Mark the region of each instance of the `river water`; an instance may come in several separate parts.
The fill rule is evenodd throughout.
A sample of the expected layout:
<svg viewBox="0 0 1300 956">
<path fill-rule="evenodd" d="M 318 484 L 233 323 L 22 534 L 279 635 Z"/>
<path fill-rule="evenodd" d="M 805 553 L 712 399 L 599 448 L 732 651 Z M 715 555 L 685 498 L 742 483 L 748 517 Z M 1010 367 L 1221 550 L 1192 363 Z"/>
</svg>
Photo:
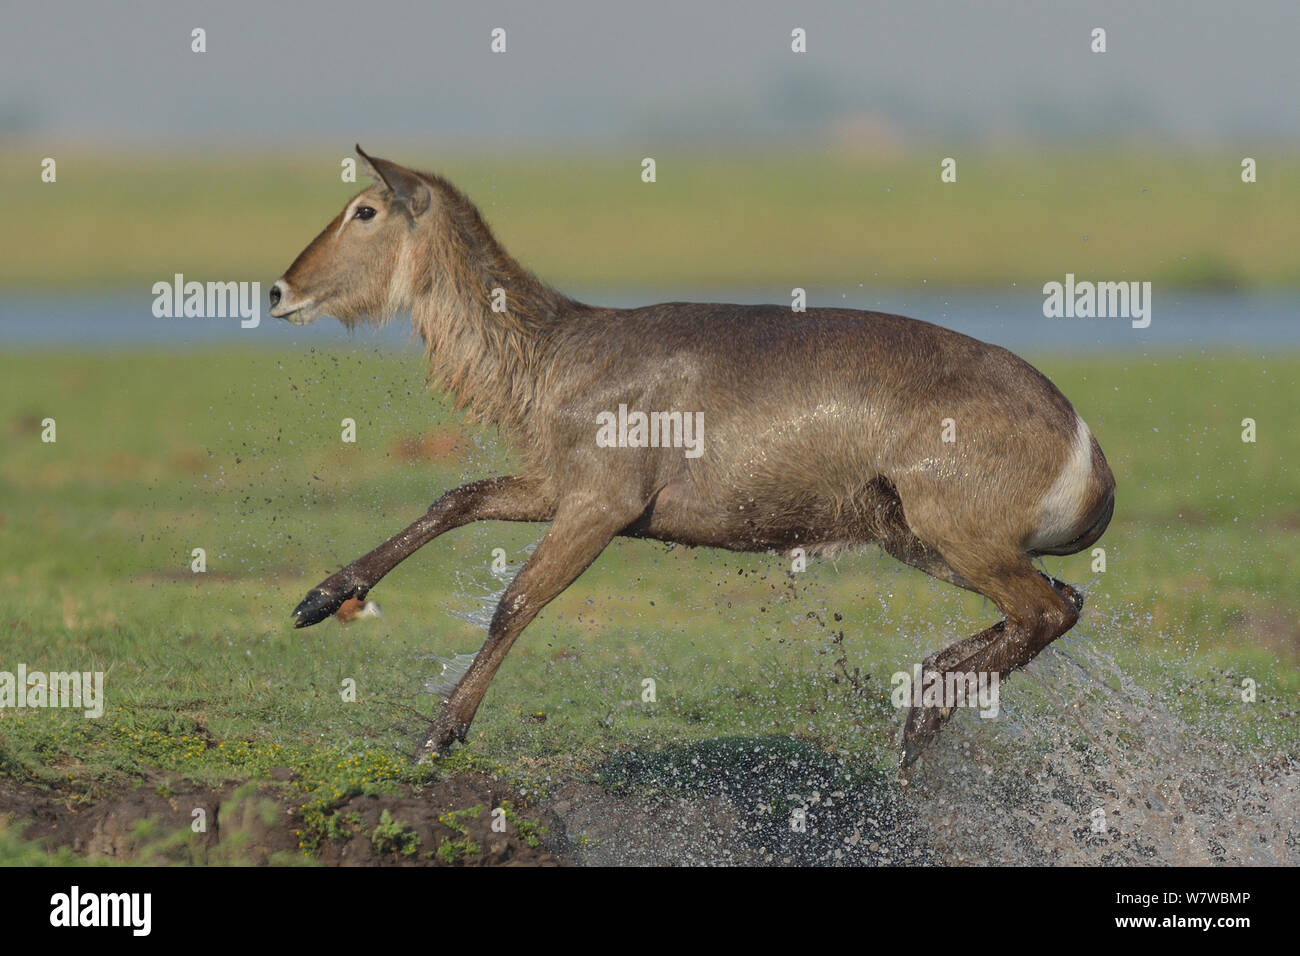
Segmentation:
<svg viewBox="0 0 1300 956">
<path fill-rule="evenodd" d="M 848 289 L 808 289 L 808 304 L 893 312 L 933 322 L 1012 349 L 1042 352 L 1107 352 L 1149 349 L 1300 348 L 1300 320 L 1297 296 L 1289 292 L 1254 292 L 1154 291 L 1149 327 L 1137 328 L 1126 318 L 1048 318 L 1043 315 L 1044 296 L 1039 289 L 1016 287 L 993 291 L 871 290 L 855 287 Z M 155 318 L 152 292 L 142 288 L 138 293 L 126 292 L 0 295 L 0 343 L 21 347 L 92 347 L 183 346 L 227 344 L 309 347 L 349 341 L 349 332 L 331 318 L 300 329 L 268 316 L 264 300 L 257 327 L 243 328 L 239 318 Z M 624 307 L 666 301 L 789 302 L 778 293 L 745 295 L 734 290 L 690 290 L 661 288 L 653 290 L 571 290 L 582 301 Z M 404 347 L 409 339 L 409 323 L 399 320 L 380 330 L 365 328 L 350 334 L 353 340 L 369 345 Z"/>
</svg>

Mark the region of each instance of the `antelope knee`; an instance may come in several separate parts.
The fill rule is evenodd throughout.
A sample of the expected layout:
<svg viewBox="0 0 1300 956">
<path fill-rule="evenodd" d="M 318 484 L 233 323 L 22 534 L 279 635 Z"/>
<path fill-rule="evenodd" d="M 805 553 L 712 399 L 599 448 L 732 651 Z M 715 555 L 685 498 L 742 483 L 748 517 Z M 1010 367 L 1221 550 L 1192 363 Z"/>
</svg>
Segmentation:
<svg viewBox="0 0 1300 956">
<path fill-rule="evenodd" d="M 1052 638 L 1062 635 L 1071 629 L 1077 622 L 1079 618 L 1079 611 L 1071 597 L 1061 595 L 1055 607 L 1044 614 L 1041 620 L 1044 627 L 1049 630 Z M 1079 598 L 1080 608 L 1083 600 Z"/>
</svg>

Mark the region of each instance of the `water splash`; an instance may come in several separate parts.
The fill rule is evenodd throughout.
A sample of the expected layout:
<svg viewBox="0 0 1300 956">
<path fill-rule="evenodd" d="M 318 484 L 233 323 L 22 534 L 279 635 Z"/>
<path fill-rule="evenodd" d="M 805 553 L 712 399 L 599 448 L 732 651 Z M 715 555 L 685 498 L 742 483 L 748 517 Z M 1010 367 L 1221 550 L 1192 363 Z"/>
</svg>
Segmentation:
<svg viewBox="0 0 1300 956">
<path fill-rule="evenodd" d="M 1102 652 L 1080 639 L 1051 646 L 1013 680 L 1020 686 L 1003 696 L 1004 717 L 985 723 L 967 713 L 954 720 L 913 779 L 912 803 L 935 851 L 952 863 L 1111 865 L 1293 865 L 1300 861 L 1300 767 L 1291 755 L 1261 759 L 1227 727 L 1207 731 L 1192 727 Z"/>
<path fill-rule="evenodd" d="M 448 609 L 450 614 L 487 633 L 496 608 L 509 583 L 522 567 L 522 563 L 508 564 L 499 569 L 488 567 L 493 581 L 489 583 L 456 571 L 456 585 L 453 591 L 454 596 L 470 603 L 469 609 Z M 442 666 L 439 674 L 425 682 L 426 691 L 447 700 L 475 659 L 476 654 L 461 653 L 450 657 L 427 655 L 424 659 L 435 661 Z"/>
<path fill-rule="evenodd" d="M 426 658 L 438 662 L 441 666 L 440 674 L 426 681 L 425 687 L 426 691 L 447 700 L 476 658 L 477 654 L 458 654 L 451 657 L 443 657 L 436 655 L 430 655 Z"/>
<path fill-rule="evenodd" d="M 497 606 L 507 587 L 523 566 L 523 562 L 505 565 L 499 570 L 489 567 L 491 583 L 458 571 L 455 574 L 456 583 L 452 593 L 456 598 L 469 602 L 472 606 L 467 610 L 451 608 L 448 613 L 487 633 Z M 531 554 L 535 544 L 525 550 Z"/>
<path fill-rule="evenodd" d="M 1196 665 L 1176 666 L 1160 655 L 1124 666 L 1096 645 L 1100 636 L 1081 632 L 1056 642 L 1003 686 L 999 718 L 986 720 L 963 708 L 918 764 L 909 786 L 875 768 L 897 765 L 897 747 L 883 736 L 849 752 L 829 749 L 836 736 L 816 742 L 788 736 L 713 739 L 666 746 L 649 739 L 617 751 L 597 771 L 598 785 L 568 782 L 556 789 L 555 802 L 575 861 L 595 865 L 1189 865 L 1295 865 L 1300 859 L 1300 779 L 1288 700 L 1266 700 L 1244 705 L 1235 678 L 1207 676 Z M 832 652 L 821 667 L 834 667 Z"/>
</svg>

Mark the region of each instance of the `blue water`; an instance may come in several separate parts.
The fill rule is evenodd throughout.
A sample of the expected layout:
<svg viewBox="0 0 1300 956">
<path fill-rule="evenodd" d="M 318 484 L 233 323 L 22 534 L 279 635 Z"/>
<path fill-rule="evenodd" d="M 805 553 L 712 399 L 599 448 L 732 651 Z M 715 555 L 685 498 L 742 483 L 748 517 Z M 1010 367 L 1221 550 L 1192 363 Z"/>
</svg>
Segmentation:
<svg viewBox="0 0 1300 956">
<path fill-rule="evenodd" d="M 1037 289 L 1012 288 L 996 291 L 867 290 L 855 287 L 848 291 L 809 289 L 809 306 L 842 306 L 898 313 L 940 324 L 993 343 L 1020 350 L 1088 352 L 1200 346 L 1223 347 L 1300 346 L 1300 312 L 1294 292 L 1245 293 L 1154 290 L 1150 327 L 1137 330 L 1124 318 L 1044 318 L 1042 293 Z M 406 348 L 410 339 L 409 322 L 397 320 L 383 330 L 361 329 L 351 335 L 334 319 L 323 319 L 302 329 L 267 316 L 265 301 L 257 328 L 243 329 L 238 318 L 155 318 L 152 313 L 153 295 L 146 290 L 136 294 L 0 295 L 0 344 L 9 347 L 175 347 L 232 344 L 309 347 L 349 341 L 385 347 Z M 782 295 L 661 288 L 649 291 L 593 292 L 566 290 L 581 300 L 611 306 L 633 306 L 673 300 L 789 303 Z"/>
</svg>

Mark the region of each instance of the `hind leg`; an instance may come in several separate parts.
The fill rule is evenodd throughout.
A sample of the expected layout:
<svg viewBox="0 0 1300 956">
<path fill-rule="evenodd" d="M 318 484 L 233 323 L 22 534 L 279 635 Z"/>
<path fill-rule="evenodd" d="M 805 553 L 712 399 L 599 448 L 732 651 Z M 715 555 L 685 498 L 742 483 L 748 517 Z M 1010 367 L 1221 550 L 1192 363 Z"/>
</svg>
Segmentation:
<svg viewBox="0 0 1300 956">
<path fill-rule="evenodd" d="M 984 596 L 989 595 L 956 571 L 940 551 L 922 541 L 908 524 L 900 501 L 895 492 L 888 506 L 881 510 L 886 516 L 878 542 L 884 551 L 897 560 L 942 581 Z M 990 628 L 938 651 L 926 658 L 922 665 L 924 672 L 945 672 L 987 647 L 1005 632 L 1005 621 L 1000 621 Z M 1045 580 L 1072 603 L 1076 611 L 1081 611 L 1083 599 L 1077 591 L 1059 580 L 1042 575 Z M 958 554 L 959 548 L 953 547 L 951 551 Z"/>
<path fill-rule="evenodd" d="M 999 680 L 1028 663 L 1047 645 L 1070 629 L 1076 621 L 1083 601 L 1077 591 L 1036 571 L 1024 555 L 997 561 L 976 558 L 968 559 L 949 553 L 947 560 L 978 592 L 988 597 L 1005 614 L 1005 619 L 978 634 L 954 644 L 928 659 L 923 669 L 936 672 L 947 685 L 947 674 L 974 674 L 979 678 L 996 673 Z M 911 707 L 904 730 L 902 768 L 908 768 L 935 737 L 954 711 L 951 706 L 915 706 Z"/>
<path fill-rule="evenodd" d="M 926 545 L 905 527 L 901 529 L 891 529 L 889 533 L 881 537 L 878 543 L 885 552 L 900 562 L 924 572 L 937 579 L 971 591 L 978 591 L 973 585 L 956 572 L 952 568 L 938 551 Z"/>
<path fill-rule="evenodd" d="M 977 591 L 975 587 L 951 566 L 940 551 L 920 539 L 908 523 L 901 500 L 891 485 L 886 484 L 879 497 L 876 507 L 877 522 L 875 540 L 886 553 L 900 562 L 924 572 L 937 579 L 968 590 Z"/>
<path fill-rule="evenodd" d="M 878 543 L 887 554 L 904 564 L 922 571 L 936 579 L 976 593 L 983 593 L 953 569 L 939 551 L 925 544 L 907 527 L 900 510 L 897 519 L 881 537 Z M 944 670 L 981 650 L 1002 633 L 1004 622 L 1000 622 L 991 628 L 965 639 L 931 655 L 923 662 L 923 671 Z"/>
<path fill-rule="evenodd" d="M 1005 621 L 1000 621 L 984 631 L 955 643 L 930 655 L 923 663 L 923 671 L 944 671 L 955 670 L 956 666 L 985 648 L 1005 631 Z M 1059 580 L 1038 572 L 1049 584 L 1072 604 L 1076 612 L 1081 612 L 1083 604 L 1083 596 L 1075 588 Z M 972 586 L 968 590 L 975 590 Z"/>
</svg>

